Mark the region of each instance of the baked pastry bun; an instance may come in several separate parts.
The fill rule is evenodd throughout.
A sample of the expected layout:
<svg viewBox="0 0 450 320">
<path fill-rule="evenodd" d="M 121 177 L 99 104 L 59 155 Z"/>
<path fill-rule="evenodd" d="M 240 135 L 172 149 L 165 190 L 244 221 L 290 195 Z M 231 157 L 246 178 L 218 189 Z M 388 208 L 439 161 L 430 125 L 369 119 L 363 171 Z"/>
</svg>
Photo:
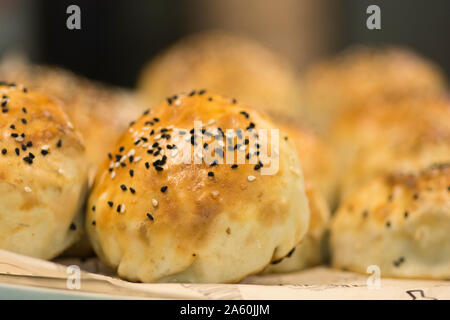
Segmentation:
<svg viewBox="0 0 450 320">
<path fill-rule="evenodd" d="M 216 95 L 200 90 L 181 96 L 173 97 L 143 115 L 125 132 L 98 171 L 90 197 L 87 210 L 86 227 L 94 250 L 107 265 L 117 269 L 119 276 L 132 281 L 153 282 L 203 282 L 212 283 L 235 282 L 250 274 L 260 272 L 266 265 L 287 255 L 305 235 L 309 221 L 309 212 L 302 173 L 295 146 L 281 134 L 277 136 L 277 126 L 265 116 L 228 98 Z"/>
<path fill-rule="evenodd" d="M 173 45 L 149 63 L 142 72 L 138 85 L 140 93 L 147 105 L 156 105 L 175 92 L 188 92 L 193 88 L 204 88 L 236 98 L 241 102 L 247 104 L 264 111 L 275 117 L 290 120 L 298 120 L 301 104 L 296 76 L 293 66 L 283 58 L 272 52 L 251 39 L 219 31 L 209 31 L 186 37 Z"/>
<path fill-rule="evenodd" d="M 264 273 L 276 273 L 296 271 L 320 264 L 326 259 L 323 247 L 323 238 L 330 216 L 330 208 L 333 204 L 334 200 L 335 174 L 336 174 L 332 154 L 324 142 L 316 135 L 311 131 L 301 127 L 290 124 L 284 123 L 282 128 L 289 138 L 295 144 L 304 175 L 306 190 L 310 212 L 310 222 L 307 234 L 301 242 L 289 255 L 282 259 L 272 262 L 264 271 Z"/>
<path fill-rule="evenodd" d="M 450 279 L 450 165 L 446 164 L 437 164 L 426 169 L 415 173 L 396 173 L 384 175 L 374 179 L 353 192 L 344 202 L 332 219 L 330 241 L 333 267 L 364 273 L 369 265 L 377 265 L 381 271 L 381 276 L 391 277 L 435 279 Z"/>
<path fill-rule="evenodd" d="M 87 159 L 89 163 L 89 171 L 90 180 L 93 180 L 97 167 L 131 121 L 140 115 L 144 109 L 139 104 L 133 93 L 126 90 L 107 86 L 87 79 L 60 68 L 29 64 L 25 58 L 10 57 L 5 59 L 0 65 L 0 78 L 9 79 L 18 83 L 22 83 L 29 88 L 43 93 L 60 102 L 75 127 L 82 133 L 85 142 Z"/>
<path fill-rule="evenodd" d="M 333 130 L 333 144 L 337 151 L 342 175 L 340 181 L 341 197 L 345 197 L 350 191 L 374 176 L 389 171 L 405 171 L 423 169 L 437 162 L 450 161 L 450 101 L 445 97 L 420 99 L 406 98 L 396 102 L 371 104 L 366 110 L 348 110 L 342 113 Z"/>
<path fill-rule="evenodd" d="M 440 94 L 446 90 L 446 80 L 440 69 L 435 65 L 413 52 L 401 47 L 384 47 L 379 48 L 363 47 L 354 47 L 334 58 L 314 65 L 306 72 L 303 81 L 303 91 L 306 105 L 304 117 L 311 124 L 324 134 L 328 134 L 328 130 L 340 111 L 350 108 L 364 108 L 368 102 L 375 100 L 388 101 L 392 99 L 398 100 L 404 97 L 417 97 Z"/>
<path fill-rule="evenodd" d="M 81 236 L 82 212 L 87 184 L 87 168 L 84 156 L 85 150 L 81 136 L 73 127 L 67 116 L 57 104 L 46 96 L 29 90 L 25 87 L 3 82 L 0 85 L 0 102 L 2 114 L 0 122 L 1 139 L 0 170 L 0 248 L 37 258 L 50 259 L 58 255 Z"/>
</svg>

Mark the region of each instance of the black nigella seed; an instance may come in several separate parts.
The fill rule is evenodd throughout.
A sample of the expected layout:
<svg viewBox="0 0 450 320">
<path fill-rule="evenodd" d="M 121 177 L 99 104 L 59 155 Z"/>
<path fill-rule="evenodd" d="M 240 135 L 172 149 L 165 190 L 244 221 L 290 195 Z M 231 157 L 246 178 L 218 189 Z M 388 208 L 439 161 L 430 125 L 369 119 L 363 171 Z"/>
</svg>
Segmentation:
<svg viewBox="0 0 450 320">
<path fill-rule="evenodd" d="M 128 190 L 127 189 L 127 187 L 123 184 L 119 187 L 124 191 Z"/>
<path fill-rule="evenodd" d="M 15 152 L 18 157 L 20 153 L 20 149 L 19 148 L 15 148 Z"/>
<path fill-rule="evenodd" d="M 119 148 L 119 152 L 123 152 L 125 148 L 122 146 Z"/>
<path fill-rule="evenodd" d="M 23 124 L 27 124 L 27 120 L 24 118 L 22 118 L 21 121 Z"/>
<path fill-rule="evenodd" d="M 146 214 L 146 215 L 148 218 L 149 219 L 152 221 L 154 221 L 154 217 L 149 213 Z"/>
<path fill-rule="evenodd" d="M 249 114 L 245 111 L 241 111 L 240 114 L 244 115 L 246 119 L 247 118 L 248 119 L 249 118 Z"/>
<path fill-rule="evenodd" d="M 7 152 L 7 149 L 2 149 L 2 153 L 4 156 Z"/>
<path fill-rule="evenodd" d="M 92 222 L 93 227 L 94 226 L 96 225 L 96 221 L 94 219 Z"/>
<path fill-rule="evenodd" d="M 167 98 L 167 101 L 170 106 L 172 103 L 172 99 L 171 98 Z"/>
<path fill-rule="evenodd" d="M 114 204 L 112 201 L 109 201 L 107 202 L 110 207 L 112 208 Z"/>
<path fill-rule="evenodd" d="M 73 223 L 71 223 L 70 228 L 70 230 L 74 231 L 75 229 L 76 231 L 76 225 Z"/>
<path fill-rule="evenodd" d="M 133 177 L 134 175 L 134 171 L 135 170 L 131 169 L 129 171 L 130 176 Z"/>
<path fill-rule="evenodd" d="M 59 139 L 56 145 L 59 149 L 62 145 L 62 141 L 63 140 Z"/>
<path fill-rule="evenodd" d="M 210 177 L 214 177 L 214 173 L 210 171 L 209 173 L 208 171 L 208 176 Z"/>
<path fill-rule="evenodd" d="M 239 168 L 238 167 L 238 165 L 236 164 L 234 164 L 230 167 L 233 169 Z"/>
<path fill-rule="evenodd" d="M 168 190 L 168 186 L 164 186 L 161 188 L 161 192 L 164 192 L 162 193 L 166 192 L 167 188 Z"/>
<path fill-rule="evenodd" d="M 32 141 L 28 141 L 26 145 L 28 147 L 32 147 Z"/>
<path fill-rule="evenodd" d="M 93 206 L 92 207 L 92 211 L 94 211 L 94 213 L 96 209 L 95 205 Z"/>
<path fill-rule="evenodd" d="M 129 189 L 132 194 L 135 194 L 135 189 L 134 189 L 130 187 Z"/>
</svg>

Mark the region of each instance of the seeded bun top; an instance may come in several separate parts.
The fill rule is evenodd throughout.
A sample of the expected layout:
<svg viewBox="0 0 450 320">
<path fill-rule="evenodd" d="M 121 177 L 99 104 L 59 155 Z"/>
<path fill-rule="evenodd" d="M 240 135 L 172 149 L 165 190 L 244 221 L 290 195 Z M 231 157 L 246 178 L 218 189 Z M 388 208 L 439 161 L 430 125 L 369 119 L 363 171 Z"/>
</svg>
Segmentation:
<svg viewBox="0 0 450 320">
<path fill-rule="evenodd" d="M 90 198 L 86 223 L 95 251 L 108 265 L 118 268 L 119 275 L 127 279 L 145 281 L 232 282 L 263 269 L 269 262 L 285 256 L 302 239 L 308 226 L 309 214 L 302 175 L 295 147 L 282 133 L 277 137 L 270 129 L 278 129 L 267 117 L 230 99 L 199 90 L 184 96 L 173 96 L 162 104 L 147 112 L 127 130 L 98 172 Z M 260 129 L 269 129 L 266 143 Z M 202 126 L 196 127 L 194 121 L 202 121 Z M 276 160 L 279 154 L 279 167 L 277 171 Z M 267 144 L 272 152 L 264 152 Z"/>
<path fill-rule="evenodd" d="M 450 279 L 450 238 L 448 230 L 450 229 L 450 165 L 445 163 L 434 165 L 424 170 L 408 174 L 394 172 L 376 178 L 354 190 L 333 217 L 331 225 L 331 247 L 334 267 L 365 273 L 368 265 L 377 265 L 381 270 L 382 275 L 388 277 L 396 277 L 446 279 Z"/>
<path fill-rule="evenodd" d="M 81 133 L 85 141 L 87 158 L 90 168 L 90 175 L 92 180 L 96 169 L 103 159 L 104 155 L 112 148 L 119 137 L 130 121 L 136 118 L 143 111 L 132 93 L 119 88 L 109 87 L 82 77 L 60 68 L 30 64 L 26 60 L 15 57 L 5 58 L 0 65 L 0 78 L 25 84 L 29 89 L 41 92 L 58 102 L 67 114 L 74 125 Z"/>
<path fill-rule="evenodd" d="M 299 93 L 299 88 L 294 67 L 286 60 L 253 40 L 224 32 L 216 31 L 209 31 L 186 37 L 175 44 L 149 63 L 143 70 L 139 83 L 139 90 L 146 103 L 153 106 L 175 92 L 188 92 L 193 88 L 204 88 L 236 98 L 240 101 L 279 118 L 291 120 L 299 120 L 301 104 Z"/>
<path fill-rule="evenodd" d="M 1 118 L 0 125 L 0 195 L 0 206 L 3 210 L 0 214 L 0 248 L 45 259 L 53 258 L 72 243 L 80 236 L 81 216 L 76 217 L 82 204 L 87 180 L 87 167 L 85 163 L 83 142 L 80 134 L 75 131 L 67 116 L 55 102 L 47 97 L 19 85 L 1 82 L 0 89 Z"/>
</svg>

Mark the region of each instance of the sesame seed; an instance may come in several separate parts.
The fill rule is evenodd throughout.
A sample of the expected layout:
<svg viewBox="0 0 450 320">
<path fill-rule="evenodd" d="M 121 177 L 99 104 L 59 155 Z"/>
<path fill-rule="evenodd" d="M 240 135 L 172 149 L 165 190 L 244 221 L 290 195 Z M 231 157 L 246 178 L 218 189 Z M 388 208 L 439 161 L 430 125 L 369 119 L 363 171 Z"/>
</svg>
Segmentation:
<svg viewBox="0 0 450 320">
<path fill-rule="evenodd" d="M 249 176 L 248 177 L 248 181 L 252 182 L 253 181 L 257 178 L 256 177 L 251 175 Z"/>
<path fill-rule="evenodd" d="M 29 192 L 28 193 L 32 192 L 32 189 L 30 187 L 26 186 L 24 188 L 25 192 Z"/>
<path fill-rule="evenodd" d="M 152 203 L 154 207 L 157 207 L 158 205 L 158 201 L 156 199 L 152 199 Z"/>
</svg>

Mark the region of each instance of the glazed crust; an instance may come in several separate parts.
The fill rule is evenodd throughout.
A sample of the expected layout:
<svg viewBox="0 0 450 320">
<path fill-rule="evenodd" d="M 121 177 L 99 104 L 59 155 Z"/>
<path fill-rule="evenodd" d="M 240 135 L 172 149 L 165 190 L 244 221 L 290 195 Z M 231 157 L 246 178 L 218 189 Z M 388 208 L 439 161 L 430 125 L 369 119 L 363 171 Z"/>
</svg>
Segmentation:
<svg viewBox="0 0 450 320">
<path fill-rule="evenodd" d="M 287 61 L 259 44 L 249 39 L 218 31 L 209 31 L 184 38 L 168 49 L 148 64 L 142 72 L 139 83 L 139 90 L 145 102 L 149 105 L 155 105 L 174 92 L 188 92 L 193 88 L 207 88 L 212 91 L 224 94 L 268 113 L 275 117 L 290 120 L 299 120 L 301 103 L 297 81 L 294 69 Z"/>
<path fill-rule="evenodd" d="M 380 267 L 382 276 L 387 277 L 421 278 L 428 279 L 450 279 L 450 240 L 448 230 L 450 230 L 450 165 L 446 163 L 434 165 L 424 170 L 411 174 L 397 173 L 383 175 L 353 191 L 332 219 L 331 232 L 332 263 L 334 267 L 364 273 L 369 265 L 376 265 Z"/>
<path fill-rule="evenodd" d="M 22 86 L 2 83 L 0 87 L 0 95 L 2 110 L 0 125 L 1 148 L 0 163 L 0 187 L 1 191 L 0 202 L 2 210 L 0 214 L 0 248 L 43 259 L 52 259 L 80 237 L 82 222 L 81 210 L 87 185 L 87 170 L 84 157 L 84 146 L 80 134 L 74 130 L 67 116 L 55 102 L 44 95 L 28 90 Z"/>
<path fill-rule="evenodd" d="M 309 213 L 303 178 L 295 146 L 281 134 L 278 147 L 273 147 L 273 155 L 279 154 L 279 168 L 276 173 L 263 175 L 263 170 L 271 166 L 261 151 L 260 160 L 264 167 L 258 167 L 257 153 L 264 144 L 257 145 L 256 130 L 277 128 L 268 118 L 245 106 L 236 103 L 232 99 L 198 91 L 175 97 L 147 112 L 130 127 L 119 140 L 109 159 L 104 162 L 97 175 L 88 205 L 86 227 L 95 251 L 104 262 L 117 269 L 120 276 L 133 281 L 154 282 L 232 282 L 259 271 L 271 262 L 285 256 L 305 235 L 309 221 Z M 231 163 L 221 163 L 222 153 L 225 160 L 230 155 L 242 157 L 250 153 L 250 160 L 233 168 Z M 232 140 L 232 150 L 220 146 L 221 134 L 218 128 L 222 128 L 227 138 Z M 201 120 L 205 130 L 202 134 L 199 128 L 191 135 L 195 120 Z M 207 156 L 206 150 L 214 150 L 211 157 Z M 269 141 L 276 141 L 276 136 L 269 135 Z M 179 159 L 188 159 L 188 164 Z M 215 159 L 220 164 L 212 165 Z M 225 129 L 232 129 L 231 135 Z M 205 140 L 199 141 L 201 135 Z"/>
</svg>

